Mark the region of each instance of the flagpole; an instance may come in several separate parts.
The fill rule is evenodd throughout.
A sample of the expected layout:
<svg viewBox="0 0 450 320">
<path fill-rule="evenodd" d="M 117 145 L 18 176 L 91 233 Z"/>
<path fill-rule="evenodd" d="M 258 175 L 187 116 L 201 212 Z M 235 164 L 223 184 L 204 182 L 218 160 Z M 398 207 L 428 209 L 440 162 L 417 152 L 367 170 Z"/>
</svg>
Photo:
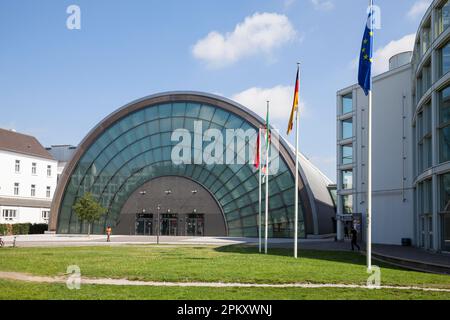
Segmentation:
<svg viewBox="0 0 450 320">
<path fill-rule="evenodd" d="M 295 207 L 294 230 L 294 256 L 296 260 L 298 257 L 298 201 L 299 179 L 298 175 L 299 167 L 298 169 L 299 157 L 299 108 L 298 106 L 296 113 L 296 137 L 295 141 L 296 145 L 295 151 L 296 153 L 295 176 Z M 300 67 L 300 63 L 297 63 L 298 67 L 299 70 Z"/>
<path fill-rule="evenodd" d="M 268 221 L 269 199 L 269 144 L 269 136 L 268 138 L 269 132 L 269 124 L 267 120 L 266 129 L 266 159 L 265 182 L 266 186 L 265 195 L 265 254 L 267 254 L 268 250 Z M 269 113 L 269 101 L 267 101 L 267 116 Z"/>
<path fill-rule="evenodd" d="M 367 240 L 366 247 L 367 267 L 368 271 L 372 271 L 372 205 L 372 109 L 373 99 L 372 92 L 373 88 L 372 83 L 372 75 L 370 75 L 370 88 L 369 92 L 368 123 L 368 177 L 367 181 L 368 185 L 367 198 Z M 373 0 L 369 0 L 370 11 L 371 15 L 369 20 L 370 22 L 370 31 L 373 32 Z M 373 39 L 372 41 L 372 49 L 373 47 Z"/>
<path fill-rule="evenodd" d="M 262 250 L 262 169 L 261 164 L 262 166 L 261 155 L 261 145 L 262 147 L 261 140 L 261 128 L 259 128 L 258 131 L 258 139 L 259 143 L 258 148 L 259 166 L 258 171 L 259 169 L 259 213 L 258 217 L 259 223 L 259 251 L 261 254 Z"/>
</svg>

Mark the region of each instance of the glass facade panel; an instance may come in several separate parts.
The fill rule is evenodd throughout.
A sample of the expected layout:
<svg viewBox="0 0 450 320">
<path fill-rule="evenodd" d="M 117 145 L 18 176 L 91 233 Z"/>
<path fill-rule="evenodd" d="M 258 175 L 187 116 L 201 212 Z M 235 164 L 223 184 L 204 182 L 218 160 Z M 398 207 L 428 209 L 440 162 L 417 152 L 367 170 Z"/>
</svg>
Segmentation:
<svg viewBox="0 0 450 320">
<path fill-rule="evenodd" d="M 436 23 L 436 36 L 438 36 L 450 26 L 450 2 L 446 1 L 440 9 L 438 9 Z"/>
<path fill-rule="evenodd" d="M 346 114 L 352 112 L 353 110 L 353 100 L 351 92 L 350 94 L 346 95 L 342 97 L 342 114 Z"/>
<path fill-rule="evenodd" d="M 251 236 L 257 234 L 256 217 L 258 213 L 258 178 L 252 163 L 234 166 L 197 164 L 174 165 L 171 160 L 171 150 L 176 143 L 171 141 L 172 130 L 183 127 L 193 133 L 195 121 L 203 120 L 203 131 L 210 127 L 217 128 L 223 132 L 227 129 L 257 129 L 242 118 L 216 106 L 187 102 L 185 103 L 164 104 L 150 106 L 125 116 L 110 127 L 88 148 L 78 163 L 65 192 L 59 214 L 57 230 L 62 233 L 72 232 L 77 233 L 87 231 L 87 226 L 80 223 L 72 209 L 74 202 L 86 192 L 91 192 L 108 211 L 104 218 L 93 226 L 94 232 L 102 233 L 105 226 L 118 220 L 123 206 L 133 192 L 141 185 L 155 178 L 173 175 L 188 177 L 204 185 L 215 197 L 224 211 L 230 236 Z M 276 228 L 271 226 L 269 230 L 276 230 L 277 235 L 283 237 L 292 237 L 294 232 L 292 222 L 294 214 L 293 199 L 294 178 L 283 159 L 280 159 L 280 171 L 271 178 L 270 208 L 277 211 L 278 217 Z M 300 205 L 301 229 L 304 235 L 303 210 Z M 245 141 L 248 149 L 249 141 Z"/>
<path fill-rule="evenodd" d="M 342 139 L 348 139 L 353 137 L 353 122 L 351 117 L 350 119 L 342 120 Z"/>
<path fill-rule="evenodd" d="M 342 146 L 342 164 L 344 165 L 353 163 L 353 145 L 351 144 L 346 145 Z"/>
<path fill-rule="evenodd" d="M 440 212 L 446 213 L 450 213 L 450 173 L 446 173 L 448 174 L 441 175 L 439 179 L 440 183 Z"/>
<path fill-rule="evenodd" d="M 343 213 L 346 214 L 353 214 L 353 195 L 344 195 L 342 197 Z"/>
<path fill-rule="evenodd" d="M 448 252 L 450 252 L 450 215 L 448 214 L 442 216 L 442 250 Z"/>
<path fill-rule="evenodd" d="M 440 129 L 439 138 L 439 158 L 441 163 L 445 162 L 450 160 L 450 87 L 447 87 L 439 93 L 439 118 L 440 126 L 439 124 Z"/>
<path fill-rule="evenodd" d="M 446 73 L 450 71 L 450 43 L 448 43 L 443 47 L 441 48 L 440 53 L 440 76 L 442 76 L 446 74 Z"/>
<path fill-rule="evenodd" d="M 346 190 L 353 189 L 353 171 L 351 170 L 343 170 L 342 173 L 342 188 Z"/>
</svg>

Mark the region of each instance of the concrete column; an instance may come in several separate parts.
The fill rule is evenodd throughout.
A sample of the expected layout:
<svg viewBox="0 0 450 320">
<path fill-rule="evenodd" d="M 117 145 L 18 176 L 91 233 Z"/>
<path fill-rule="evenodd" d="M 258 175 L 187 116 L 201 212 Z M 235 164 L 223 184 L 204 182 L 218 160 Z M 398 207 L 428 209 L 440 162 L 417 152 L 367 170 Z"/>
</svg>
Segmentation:
<svg viewBox="0 0 450 320">
<path fill-rule="evenodd" d="M 344 227 L 342 222 L 341 217 L 343 213 L 343 205 L 340 193 L 342 184 L 341 177 L 341 172 L 339 168 L 341 163 L 342 155 L 342 151 L 339 142 L 342 138 L 341 133 L 341 121 L 337 120 L 336 134 L 337 140 L 337 202 L 336 200 L 337 212 L 336 220 L 337 228 L 337 241 L 344 241 Z M 342 103 L 341 96 L 337 95 L 337 104 L 336 102 L 337 110 L 337 114 L 338 118 L 342 113 Z"/>
<path fill-rule="evenodd" d="M 437 251 L 441 250 L 440 249 L 439 214 L 439 181 L 438 177 L 434 172 L 432 179 L 432 215 L 433 245 L 430 249 Z M 432 156 L 433 168 L 439 164 L 439 143 L 438 139 L 439 131 L 438 127 L 439 123 L 439 96 L 436 91 L 432 93 L 432 152 Z M 436 65 L 437 59 L 437 53 L 433 51 L 432 62 L 432 77 L 434 81 L 437 77 L 437 69 Z"/>
</svg>

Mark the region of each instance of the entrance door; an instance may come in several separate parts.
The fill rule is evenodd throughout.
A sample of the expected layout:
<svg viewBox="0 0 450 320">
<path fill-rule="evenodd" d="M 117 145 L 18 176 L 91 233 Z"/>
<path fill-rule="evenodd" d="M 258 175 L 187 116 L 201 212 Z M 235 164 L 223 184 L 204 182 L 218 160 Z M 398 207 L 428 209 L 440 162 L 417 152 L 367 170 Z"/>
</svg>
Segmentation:
<svg viewBox="0 0 450 320">
<path fill-rule="evenodd" d="M 198 237 L 204 236 L 204 215 L 202 214 L 189 214 L 186 219 L 186 235 L 189 236 L 200 236 Z"/>
<path fill-rule="evenodd" d="M 176 214 L 162 214 L 161 217 L 161 235 L 168 236 L 177 236 L 178 224 L 178 215 Z"/>
<path fill-rule="evenodd" d="M 442 234 L 443 236 L 442 250 L 448 252 L 450 252 L 450 214 L 447 214 L 442 216 L 442 220 L 443 230 Z"/>
<path fill-rule="evenodd" d="M 136 214 L 136 224 L 135 234 L 138 235 L 146 236 L 154 234 L 153 233 L 153 214 Z"/>
</svg>

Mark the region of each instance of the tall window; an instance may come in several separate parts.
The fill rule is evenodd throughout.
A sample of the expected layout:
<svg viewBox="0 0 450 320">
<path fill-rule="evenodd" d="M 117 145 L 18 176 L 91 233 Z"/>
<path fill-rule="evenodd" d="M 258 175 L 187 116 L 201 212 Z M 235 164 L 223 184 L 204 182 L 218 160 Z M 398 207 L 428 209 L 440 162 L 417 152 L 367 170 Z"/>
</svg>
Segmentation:
<svg viewBox="0 0 450 320">
<path fill-rule="evenodd" d="M 421 32 L 421 55 L 424 55 L 429 48 L 431 43 L 431 31 L 430 27 L 424 27 Z"/>
<path fill-rule="evenodd" d="M 47 177 L 51 177 L 52 173 L 52 169 L 51 165 L 48 165 L 47 168 Z"/>
<path fill-rule="evenodd" d="M 346 114 L 352 112 L 353 110 L 353 102 L 352 95 L 351 93 L 342 97 L 342 114 Z"/>
<path fill-rule="evenodd" d="M 348 139 L 353 137 L 353 127 L 352 118 L 349 119 L 343 120 L 342 121 L 342 139 Z"/>
<path fill-rule="evenodd" d="M 431 104 L 427 103 L 417 117 L 417 124 L 416 128 L 418 136 L 418 169 L 420 173 L 432 166 L 432 144 L 431 115 Z"/>
<path fill-rule="evenodd" d="M 36 175 L 37 169 L 37 164 L 36 163 L 32 163 L 32 167 L 31 171 L 33 175 Z"/>
<path fill-rule="evenodd" d="M 439 158 L 441 163 L 445 162 L 450 160 L 450 86 L 440 92 L 439 97 Z"/>
<path fill-rule="evenodd" d="M 48 222 L 50 214 L 50 211 L 46 210 L 43 210 L 41 213 L 42 220 L 45 220 L 43 221 Z"/>
<path fill-rule="evenodd" d="M 5 221 L 14 221 L 16 219 L 17 215 L 17 211 L 15 210 L 8 209 L 4 209 L 2 213 L 2 216 Z"/>
<path fill-rule="evenodd" d="M 343 170 L 342 173 L 342 188 L 347 190 L 352 189 L 353 189 L 353 171 L 351 170 Z"/>
<path fill-rule="evenodd" d="M 343 145 L 342 148 L 342 164 L 344 165 L 353 163 L 353 145 L 351 144 L 347 144 L 349 145 Z"/>
<path fill-rule="evenodd" d="M 439 54 L 439 75 L 442 76 L 449 72 L 450 70 L 450 42 L 440 49 Z"/>
<path fill-rule="evenodd" d="M 19 195 L 19 183 L 14 183 L 14 195 L 17 195 L 15 196 Z"/>
<path fill-rule="evenodd" d="M 47 186 L 46 191 L 46 197 L 49 198 L 50 198 L 51 194 L 51 187 L 49 186 Z"/>
<path fill-rule="evenodd" d="M 31 185 L 31 197 L 34 197 L 36 194 L 36 186 L 35 185 Z"/>
<path fill-rule="evenodd" d="M 439 192 L 440 200 L 440 212 L 443 213 L 450 213 L 450 173 L 446 173 L 446 174 L 440 176 L 439 180 L 440 182 L 440 194 Z"/>
<path fill-rule="evenodd" d="M 343 213 L 346 214 L 352 214 L 353 212 L 353 195 L 344 195 L 342 197 Z"/>
<path fill-rule="evenodd" d="M 16 173 L 20 173 L 20 160 L 15 160 L 15 171 Z"/>
<path fill-rule="evenodd" d="M 438 36 L 450 26 L 450 1 L 446 1 L 445 3 L 438 11 L 436 22 L 436 36 Z"/>
</svg>

